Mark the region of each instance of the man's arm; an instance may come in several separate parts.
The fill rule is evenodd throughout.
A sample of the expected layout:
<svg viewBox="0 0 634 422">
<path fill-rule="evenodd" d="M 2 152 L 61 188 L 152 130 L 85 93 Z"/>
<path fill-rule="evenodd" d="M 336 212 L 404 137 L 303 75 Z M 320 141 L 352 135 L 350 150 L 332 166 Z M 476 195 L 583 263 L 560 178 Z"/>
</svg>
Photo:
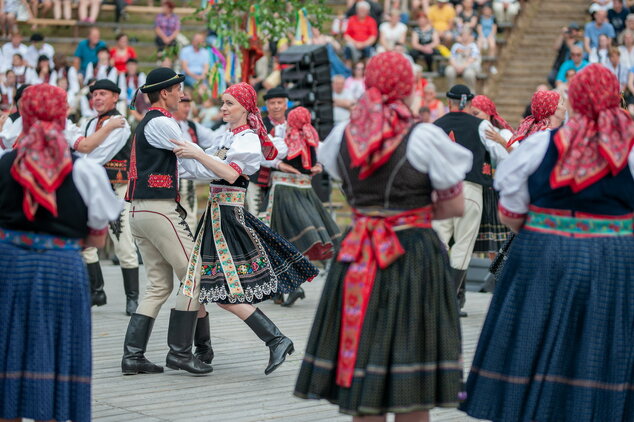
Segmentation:
<svg viewBox="0 0 634 422">
<path fill-rule="evenodd" d="M 77 152 L 89 154 L 102 144 L 111 133 L 116 129 L 123 128 L 125 125 L 125 118 L 118 116 L 109 119 L 107 123 L 101 128 L 85 138 L 79 138 L 75 143 L 73 147 Z"/>
</svg>

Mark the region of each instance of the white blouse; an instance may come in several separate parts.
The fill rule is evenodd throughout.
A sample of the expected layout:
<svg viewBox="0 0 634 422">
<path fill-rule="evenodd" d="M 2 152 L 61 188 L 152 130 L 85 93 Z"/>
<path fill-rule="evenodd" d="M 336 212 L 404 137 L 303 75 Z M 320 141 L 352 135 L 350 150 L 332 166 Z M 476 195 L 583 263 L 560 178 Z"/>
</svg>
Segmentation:
<svg viewBox="0 0 634 422">
<path fill-rule="evenodd" d="M 105 140 L 91 152 L 87 154 L 80 154 L 98 162 L 99 164 L 104 165 L 112 159 L 126 144 L 131 134 L 130 126 L 123 116 L 118 116 L 124 120 L 124 127 L 115 129 L 109 133 Z M 91 121 L 85 123 L 80 130 L 81 135 L 87 134 L 88 136 L 94 134 L 98 120 L 98 118 L 96 118 Z M 105 125 L 111 118 L 107 118 L 104 122 Z M 88 124 L 88 131 L 86 127 Z M 71 148 L 75 146 L 72 144 Z"/>
<path fill-rule="evenodd" d="M 527 214 L 531 202 L 528 185 L 528 179 L 538 168 L 542 162 L 550 144 L 551 130 L 546 130 L 535 133 L 524 140 L 496 170 L 494 186 L 500 193 L 500 205 L 511 212 L 519 214 Z M 630 153 L 628 159 L 629 168 L 634 177 L 634 148 Z"/>
<path fill-rule="evenodd" d="M 22 118 L 20 115 L 12 124 L 8 119 L 0 133 L 0 139 L 5 149 L 9 150 L 12 149 L 17 138 L 21 133 L 23 128 L 22 125 Z M 64 132 L 64 136 L 69 145 L 72 147 L 74 143 L 81 135 L 81 130 L 68 119 L 66 119 L 66 124 Z"/>
<path fill-rule="evenodd" d="M 418 171 L 429 175 L 433 189 L 445 190 L 464 180 L 465 175 L 471 170 L 473 157 L 469 150 L 452 141 L 441 128 L 429 123 L 423 123 L 416 126 L 410 135 L 406 151 L 406 157 L 409 163 Z M 341 179 L 337 163 L 341 144 L 345 129 L 349 122 L 345 121 L 337 125 L 319 147 L 317 152 L 318 160 L 329 174 L 336 179 Z"/>
</svg>

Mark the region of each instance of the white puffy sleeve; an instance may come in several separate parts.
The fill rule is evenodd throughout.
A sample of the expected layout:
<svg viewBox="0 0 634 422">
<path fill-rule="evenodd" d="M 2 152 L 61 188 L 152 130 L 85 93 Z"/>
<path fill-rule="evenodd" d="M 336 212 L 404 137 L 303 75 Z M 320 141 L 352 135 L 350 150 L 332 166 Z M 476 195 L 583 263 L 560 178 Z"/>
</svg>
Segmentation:
<svg viewBox="0 0 634 422">
<path fill-rule="evenodd" d="M 269 135 L 269 137 L 278 151 L 278 153 L 275 159 L 271 160 L 262 159 L 261 165 L 267 167 L 273 168 L 277 168 L 277 165 L 283 161 L 287 156 L 288 152 L 288 148 L 286 143 L 283 138 L 279 137 L 273 137 Z"/>
<path fill-rule="evenodd" d="M 14 133 L 16 129 L 14 126 L 17 121 L 13 122 L 9 119 L 7 119 L 4 124 L 0 133 L 0 139 L 2 142 L 3 148 L 8 150 L 12 149 L 14 141 L 17 136 Z"/>
<path fill-rule="evenodd" d="M 524 140 L 520 144 L 509 156 L 507 160 L 500 164 L 496 170 L 494 181 L 494 186 L 500 193 L 500 206 L 504 209 L 514 214 L 524 214 L 528 212 L 530 202 L 530 198 L 528 186 L 528 178 L 534 173 L 541 163 L 548 149 L 550 142 L 550 136 L 551 132 L 548 130 L 535 133 Z"/>
<path fill-rule="evenodd" d="M 74 184 L 88 209 L 88 228 L 95 230 L 101 230 L 105 228 L 110 221 L 116 220 L 119 216 L 123 208 L 123 201 L 115 195 L 107 176 L 105 169 L 95 161 L 84 158 L 79 158 L 74 162 L 72 175 Z"/>
<path fill-rule="evenodd" d="M 125 121 L 124 127 L 113 130 L 101 144 L 87 155 L 90 158 L 98 162 L 102 165 L 104 165 L 108 162 L 124 147 L 130 136 L 131 132 L 130 127 L 127 121 Z"/>
<path fill-rule="evenodd" d="M 218 135 L 214 131 L 199 124 L 200 123 L 195 123 L 197 136 L 198 136 L 198 143 L 202 148 L 206 150 L 214 145 L 214 138 Z"/>
<path fill-rule="evenodd" d="M 182 141 L 183 137 L 182 132 L 178 124 L 174 119 L 164 116 L 160 116 L 149 121 L 144 130 L 144 133 L 149 144 L 153 147 L 172 151 L 176 146 L 169 140 L 172 139 Z"/>
<path fill-rule="evenodd" d="M 498 143 L 492 140 L 487 138 L 485 134 L 486 130 L 495 130 L 493 126 L 488 121 L 484 120 L 480 123 L 478 129 L 481 141 L 491 156 L 491 158 L 496 165 L 500 163 L 505 160 L 508 156 L 508 152 L 506 148 Z"/>
<path fill-rule="evenodd" d="M 429 175 L 432 186 L 435 190 L 446 190 L 462 182 L 472 167 L 473 156 L 469 150 L 452 141 L 442 129 L 430 123 L 423 123 L 416 126 L 412 132 L 409 139 L 406 152 L 406 157 L 410 164 L 418 171 Z"/>
<path fill-rule="evenodd" d="M 67 118 L 65 128 L 63 133 L 66 140 L 71 149 L 75 149 L 76 144 L 78 140 L 84 138 L 83 133 L 85 133 L 85 129 L 86 125 L 88 125 L 91 120 L 87 121 L 83 124 L 81 128 L 76 125 L 71 121 Z"/>
<path fill-rule="evenodd" d="M 232 166 L 237 170 L 236 166 L 240 169 L 242 174 L 251 175 L 259 170 L 260 164 L 263 159 L 260 140 L 258 136 L 252 132 L 244 132 L 239 135 L 235 136 L 225 160 L 221 160 L 217 157 L 213 158 Z"/>
<path fill-rule="evenodd" d="M 317 161 L 322 164 L 324 168 L 332 178 L 341 180 L 341 176 L 339 173 L 337 163 L 341 144 L 345 130 L 350 120 L 345 120 L 336 125 L 324 141 L 320 143 L 317 149 Z"/>
</svg>

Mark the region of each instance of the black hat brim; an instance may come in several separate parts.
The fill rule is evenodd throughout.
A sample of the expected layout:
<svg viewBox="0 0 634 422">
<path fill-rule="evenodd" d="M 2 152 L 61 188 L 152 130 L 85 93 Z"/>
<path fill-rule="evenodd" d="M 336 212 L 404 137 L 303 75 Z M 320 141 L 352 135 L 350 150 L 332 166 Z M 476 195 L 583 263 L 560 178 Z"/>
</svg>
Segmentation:
<svg viewBox="0 0 634 422">
<path fill-rule="evenodd" d="M 461 100 L 462 98 L 462 94 L 458 94 L 450 92 L 447 92 L 446 95 L 447 98 L 452 99 Z M 472 100 L 475 96 L 473 93 L 471 93 L 467 95 L 467 99 L 468 101 Z"/>
<path fill-rule="evenodd" d="M 156 92 L 174 85 L 182 83 L 185 79 L 185 74 L 176 74 L 176 75 L 166 80 L 153 84 L 149 85 L 147 84 L 143 85 L 140 89 L 142 93 Z"/>
<path fill-rule="evenodd" d="M 121 93 L 121 89 L 116 85 L 114 83 L 110 83 L 100 84 L 98 80 L 97 82 L 89 87 L 89 91 L 92 93 L 97 90 L 105 90 L 110 91 L 114 93 L 119 94 Z"/>
</svg>

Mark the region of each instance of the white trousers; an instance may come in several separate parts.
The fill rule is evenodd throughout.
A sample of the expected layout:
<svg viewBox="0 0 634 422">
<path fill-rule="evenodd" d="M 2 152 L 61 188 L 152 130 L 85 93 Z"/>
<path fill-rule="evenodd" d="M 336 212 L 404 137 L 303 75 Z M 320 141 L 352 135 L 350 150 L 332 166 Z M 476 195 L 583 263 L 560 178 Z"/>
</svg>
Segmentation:
<svg viewBox="0 0 634 422">
<path fill-rule="evenodd" d="M 482 215 L 483 197 L 483 189 L 481 185 L 465 181 L 464 186 L 465 212 L 463 216 L 441 220 L 433 221 L 432 226 L 447 249 L 450 240 L 453 236 L 454 243 L 450 250 L 450 263 L 451 267 L 459 270 L 466 270 L 469 265 L 479 230 Z"/>
<path fill-rule="evenodd" d="M 186 221 L 192 232 L 195 232 L 197 226 L 198 220 L 197 212 L 198 204 L 196 190 L 196 182 L 192 180 L 180 179 L 179 183 L 180 203 L 187 213 Z M 193 190 L 193 194 L 193 198 L 189 198 L 192 193 L 190 190 Z"/>
</svg>

